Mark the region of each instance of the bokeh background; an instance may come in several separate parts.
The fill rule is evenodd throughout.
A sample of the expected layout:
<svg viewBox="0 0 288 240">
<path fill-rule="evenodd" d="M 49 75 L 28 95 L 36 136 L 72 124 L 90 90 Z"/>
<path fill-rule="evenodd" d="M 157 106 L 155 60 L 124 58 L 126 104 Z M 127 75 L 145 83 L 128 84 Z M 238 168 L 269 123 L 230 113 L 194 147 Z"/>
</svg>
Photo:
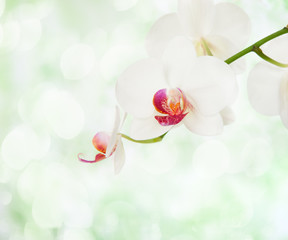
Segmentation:
<svg viewBox="0 0 288 240">
<path fill-rule="evenodd" d="M 146 34 L 153 23 L 162 15 L 176 10 L 177 0 L 0 0 L 0 239 L 7 240 L 204 240 L 288 240 L 288 131 L 277 117 L 265 117 L 255 112 L 249 105 L 246 88 L 246 81 L 249 70 L 260 60 L 252 54 L 245 57 L 247 61 L 247 71 L 239 76 L 240 94 L 234 108 L 237 119 L 235 123 L 226 127 L 222 135 L 208 138 L 195 135 L 180 127 L 169 133 L 161 143 L 146 145 L 137 144 L 123 140 L 126 152 L 126 163 L 121 173 L 115 176 L 113 172 L 113 160 L 109 159 L 95 164 L 85 164 L 77 161 L 77 153 L 83 152 L 93 157 L 96 153 L 91 143 L 92 136 L 99 130 L 112 130 L 115 103 L 114 88 L 117 77 L 130 63 L 147 56 L 144 47 Z M 283 27 L 288 24 L 288 0 L 230 0 L 243 8 L 251 16 L 252 32 L 249 44 Z M 127 133 L 129 129 L 129 117 L 123 131 Z"/>
</svg>

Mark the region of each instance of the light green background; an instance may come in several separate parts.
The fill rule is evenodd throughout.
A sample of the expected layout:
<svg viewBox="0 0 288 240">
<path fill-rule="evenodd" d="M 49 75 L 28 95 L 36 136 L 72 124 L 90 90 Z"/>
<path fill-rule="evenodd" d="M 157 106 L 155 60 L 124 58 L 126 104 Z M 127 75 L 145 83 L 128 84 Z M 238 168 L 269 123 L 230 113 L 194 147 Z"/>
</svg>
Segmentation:
<svg viewBox="0 0 288 240">
<path fill-rule="evenodd" d="M 97 131 L 110 130 L 113 124 L 115 100 L 114 87 L 118 75 L 131 63 L 146 56 L 144 46 L 146 34 L 153 23 L 162 15 L 176 10 L 177 0 L 5 0 L 0 0 L 0 217 L 0 240 L 19 240 L 170 240 L 288 240 L 288 131 L 282 124 L 279 118 L 262 116 L 252 109 L 247 98 L 246 81 L 249 71 L 259 59 L 252 54 L 247 56 L 247 71 L 239 76 L 240 94 L 234 108 L 237 119 L 234 124 L 226 127 L 222 135 L 208 138 L 194 135 L 181 126 L 168 134 L 163 142 L 151 145 L 140 145 L 123 140 L 126 152 L 126 163 L 120 175 L 113 175 L 113 163 L 111 159 L 95 164 L 85 164 L 77 161 L 77 152 L 83 152 L 93 157 L 95 152 L 90 140 Z M 288 24 L 288 0 L 234 0 L 251 16 L 252 34 L 249 44 L 283 27 Z M 128 124 L 123 131 L 128 131 Z"/>
</svg>

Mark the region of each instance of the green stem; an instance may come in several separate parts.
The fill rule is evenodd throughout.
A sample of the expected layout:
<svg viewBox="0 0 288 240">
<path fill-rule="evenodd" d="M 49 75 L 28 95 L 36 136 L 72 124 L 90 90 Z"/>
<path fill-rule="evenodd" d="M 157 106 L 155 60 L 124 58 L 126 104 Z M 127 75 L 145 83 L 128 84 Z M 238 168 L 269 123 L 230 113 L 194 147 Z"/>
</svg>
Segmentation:
<svg viewBox="0 0 288 240">
<path fill-rule="evenodd" d="M 158 137 L 150 139 L 142 140 L 136 140 L 124 134 L 120 133 L 122 137 L 130 141 L 137 143 L 141 143 L 145 144 L 150 143 L 154 143 L 162 141 L 162 140 L 164 137 L 168 132 L 167 132 L 162 135 Z"/>
<path fill-rule="evenodd" d="M 271 58 L 265 54 L 263 52 L 260 48 L 256 49 L 253 51 L 260 57 L 266 61 L 277 66 L 282 67 L 288 67 L 288 64 L 284 64 L 277 61 Z"/>
<path fill-rule="evenodd" d="M 235 61 L 241 57 L 251 52 L 257 52 L 260 47 L 261 46 L 267 42 L 275 38 L 288 33 L 288 24 L 287 26 L 280 30 L 258 41 L 252 45 L 237 53 L 224 61 L 228 64 L 229 64 Z M 274 61 L 273 58 L 272 60 Z"/>
</svg>

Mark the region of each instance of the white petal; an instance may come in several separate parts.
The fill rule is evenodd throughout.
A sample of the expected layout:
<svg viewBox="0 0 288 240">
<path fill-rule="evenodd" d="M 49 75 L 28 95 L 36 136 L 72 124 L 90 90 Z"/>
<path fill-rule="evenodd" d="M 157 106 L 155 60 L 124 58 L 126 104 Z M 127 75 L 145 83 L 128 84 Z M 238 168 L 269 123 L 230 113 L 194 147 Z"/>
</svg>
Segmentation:
<svg viewBox="0 0 288 240">
<path fill-rule="evenodd" d="M 182 84 L 180 84 L 180 89 L 184 90 L 184 91 L 192 105 L 203 114 L 206 115 L 212 115 L 217 113 L 232 103 L 235 98 L 235 94 L 237 87 L 235 74 L 229 65 L 218 59 L 214 57 L 205 56 L 203 57 L 198 57 L 191 68 L 190 67 L 191 72 L 189 78 L 181 78 Z"/>
<path fill-rule="evenodd" d="M 124 111 L 137 117 L 146 117 L 151 116 L 154 110 L 154 107 L 152 102 L 154 94 L 160 89 L 166 87 L 162 68 L 162 64 L 158 60 L 147 59 L 138 62 L 130 66 L 119 78 L 117 82 L 116 89 L 116 96 L 118 101 L 120 105 L 124 110 Z"/>
<path fill-rule="evenodd" d="M 180 78 L 190 73 L 191 66 L 196 58 L 196 53 L 195 48 L 191 40 L 184 37 L 175 37 L 168 43 L 163 55 L 163 62 L 164 72 L 165 76 L 171 87 L 175 87 L 178 82 Z"/>
<path fill-rule="evenodd" d="M 161 126 L 154 117 L 155 116 L 152 116 L 148 118 L 138 119 L 134 119 L 131 125 L 130 134 L 131 137 L 138 140 L 142 140 L 151 139 L 162 135 L 166 132 L 170 130 L 173 126 Z"/>
<path fill-rule="evenodd" d="M 261 47 L 264 53 L 275 60 L 283 63 L 288 64 L 288 35 L 283 35 L 279 37 L 268 42 Z"/>
<path fill-rule="evenodd" d="M 219 58 L 224 61 L 232 56 L 238 52 L 239 50 L 234 43 L 225 37 L 218 35 L 208 35 L 205 39 L 211 51 L 215 57 Z M 245 69 L 245 60 L 244 58 L 240 58 L 231 64 L 230 65 L 232 68 L 236 73 L 237 74 L 242 73 Z"/>
<path fill-rule="evenodd" d="M 110 156 L 111 152 L 112 154 L 113 149 L 116 144 L 117 139 L 120 128 L 120 110 L 118 106 L 116 106 L 115 109 L 115 116 L 114 125 L 110 138 L 109 142 L 107 146 L 106 152 L 106 156 Z"/>
<path fill-rule="evenodd" d="M 174 37 L 183 35 L 183 31 L 181 30 L 181 26 L 179 22 L 178 17 L 176 13 L 171 13 L 173 14 L 168 14 L 160 18 L 152 27 L 148 34 L 146 42 L 146 46 L 149 56 L 158 58 L 162 57 L 163 52 L 168 42 Z"/>
<path fill-rule="evenodd" d="M 178 9 L 179 19 L 184 30 L 188 36 L 192 37 L 197 39 L 208 34 L 211 30 L 214 18 L 214 7 L 213 0 L 178 0 Z"/>
<path fill-rule="evenodd" d="M 281 100 L 280 105 L 281 107 L 280 112 L 280 116 L 282 121 L 286 128 L 288 128 L 288 74 L 286 73 L 287 74 L 284 79 L 282 79 L 281 83 L 280 92 Z"/>
<path fill-rule="evenodd" d="M 229 107 L 227 107 L 223 109 L 220 113 L 221 117 L 222 117 L 223 123 L 224 125 L 228 125 L 234 122 L 235 120 L 235 115 L 231 108 Z"/>
<path fill-rule="evenodd" d="M 246 62 L 244 58 L 240 58 L 236 60 L 233 63 L 229 64 L 233 70 L 234 70 L 236 74 L 240 74 L 244 72 L 246 68 L 247 64 L 246 66 Z"/>
<path fill-rule="evenodd" d="M 114 157 L 114 173 L 117 174 L 119 173 L 124 165 L 125 161 L 125 153 L 123 144 L 120 138 L 118 142 L 117 149 L 115 150 Z"/>
<path fill-rule="evenodd" d="M 211 116 L 206 116 L 202 115 L 198 112 L 194 111 L 191 111 L 183 120 L 183 121 L 186 127 L 192 132 L 196 134 L 207 136 L 217 135 L 221 133 L 223 129 L 223 123 L 222 118 L 220 114 L 218 114 Z"/>
<path fill-rule="evenodd" d="M 230 3 L 220 3 L 215 5 L 215 17 L 214 22 L 213 29 L 211 33 L 212 34 L 220 35 L 228 39 L 236 45 L 239 49 L 245 45 L 250 35 L 251 29 L 251 25 L 250 20 L 247 14 L 239 7 L 234 4 Z"/>
<path fill-rule="evenodd" d="M 251 104 L 255 110 L 262 114 L 269 115 L 275 115 L 279 114 L 280 108 L 280 85 L 283 73 L 282 69 L 275 67 L 270 64 L 262 62 L 256 65 L 252 70 L 249 75 L 247 84 L 248 92 L 248 96 Z"/>
<path fill-rule="evenodd" d="M 221 59 L 221 60 L 225 60 L 230 57 L 234 54 L 237 53 L 237 49 L 235 45 L 228 39 L 220 35 L 208 35 L 205 39 L 207 43 L 207 44 L 214 56 Z"/>
</svg>

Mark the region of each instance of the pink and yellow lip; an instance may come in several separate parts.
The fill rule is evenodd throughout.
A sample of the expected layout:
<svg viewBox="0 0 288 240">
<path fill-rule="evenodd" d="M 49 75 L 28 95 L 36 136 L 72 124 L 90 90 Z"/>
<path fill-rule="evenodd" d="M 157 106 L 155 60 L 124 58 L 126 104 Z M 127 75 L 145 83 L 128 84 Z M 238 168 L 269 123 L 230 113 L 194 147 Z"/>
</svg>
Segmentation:
<svg viewBox="0 0 288 240">
<path fill-rule="evenodd" d="M 161 89 L 154 94 L 153 100 L 153 104 L 157 112 L 162 113 L 160 114 L 165 114 L 165 116 L 155 116 L 155 118 L 158 122 L 160 125 L 165 126 L 175 125 L 182 121 L 184 117 L 189 113 L 186 111 L 189 105 L 189 103 L 184 94 L 179 88 L 175 88 L 171 89 Z"/>
<path fill-rule="evenodd" d="M 87 160 L 81 157 L 82 153 L 78 154 L 78 159 L 83 162 L 89 163 L 93 163 L 98 162 L 107 158 L 111 156 L 114 152 L 116 148 L 115 146 L 112 152 L 109 156 L 106 156 L 106 152 L 108 144 L 110 140 L 110 135 L 109 135 L 105 132 L 99 132 L 95 134 L 92 140 L 92 142 L 94 146 L 99 152 L 98 155 L 97 153 L 94 160 Z"/>
</svg>

